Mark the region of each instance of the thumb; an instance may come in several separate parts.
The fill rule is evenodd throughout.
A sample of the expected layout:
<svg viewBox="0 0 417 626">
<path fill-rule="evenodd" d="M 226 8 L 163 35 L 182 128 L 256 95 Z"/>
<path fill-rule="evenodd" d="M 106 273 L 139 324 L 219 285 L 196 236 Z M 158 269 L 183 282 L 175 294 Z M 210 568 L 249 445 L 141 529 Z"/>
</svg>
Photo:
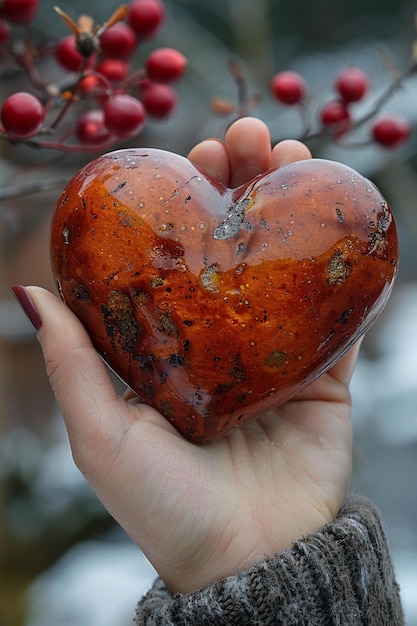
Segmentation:
<svg viewBox="0 0 417 626">
<path fill-rule="evenodd" d="M 120 421 L 126 413 L 120 410 L 123 402 L 117 394 L 106 366 L 94 348 L 86 331 L 78 319 L 65 304 L 52 294 L 44 289 L 37 287 L 26 288 L 18 286 L 13 288 L 13 292 L 28 316 L 34 324 L 43 353 L 48 377 L 66 425 L 75 461 L 81 470 L 90 465 L 92 453 L 106 453 L 116 449 L 125 430 Z"/>
</svg>

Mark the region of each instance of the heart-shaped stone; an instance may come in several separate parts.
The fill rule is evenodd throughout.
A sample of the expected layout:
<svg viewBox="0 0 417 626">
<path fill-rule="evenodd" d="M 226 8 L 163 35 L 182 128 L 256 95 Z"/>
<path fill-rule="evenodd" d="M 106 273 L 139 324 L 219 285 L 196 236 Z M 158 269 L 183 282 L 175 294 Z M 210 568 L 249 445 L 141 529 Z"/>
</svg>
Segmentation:
<svg viewBox="0 0 417 626">
<path fill-rule="evenodd" d="M 205 442 L 223 435 L 294 396 L 332 366 L 365 331 L 385 306 L 395 279 L 398 257 L 397 233 L 391 210 L 375 186 L 349 167 L 334 162 L 316 159 L 298 162 L 260 176 L 234 190 L 207 178 L 184 157 L 155 149 L 125 149 L 101 156 L 83 168 L 69 183 L 58 201 L 52 224 L 52 266 L 62 297 L 87 328 L 93 343 L 108 365 L 146 402 L 158 409 L 184 436 L 195 442 Z"/>
</svg>

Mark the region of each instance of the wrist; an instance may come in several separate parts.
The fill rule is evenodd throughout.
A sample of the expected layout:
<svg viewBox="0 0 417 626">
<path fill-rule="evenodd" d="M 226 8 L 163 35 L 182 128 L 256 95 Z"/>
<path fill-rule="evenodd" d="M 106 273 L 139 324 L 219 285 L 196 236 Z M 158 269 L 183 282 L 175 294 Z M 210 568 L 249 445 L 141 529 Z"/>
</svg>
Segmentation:
<svg viewBox="0 0 417 626">
<path fill-rule="evenodd" d="M 280 554 L 305 537 L 316 533 L 327 524 L 333 521 L 337 513 L 324 515 L 316 512 L 307 518 L 298 520 L 294 517 L 285 523 L 277 523 L 266 532 L 264 523 L 260 520 L 258 529 L 236 531 L 231 538 L 226 532 L 221 540 L 207 537 L 203 550 L 196 549 L 186 558 L 175 563 L 174 567 L 162 567 L 158 572 L 171 595 L 192 593 L 208 587 L 217 582 L 246 570 L 267 558 Z"/>
</svg>

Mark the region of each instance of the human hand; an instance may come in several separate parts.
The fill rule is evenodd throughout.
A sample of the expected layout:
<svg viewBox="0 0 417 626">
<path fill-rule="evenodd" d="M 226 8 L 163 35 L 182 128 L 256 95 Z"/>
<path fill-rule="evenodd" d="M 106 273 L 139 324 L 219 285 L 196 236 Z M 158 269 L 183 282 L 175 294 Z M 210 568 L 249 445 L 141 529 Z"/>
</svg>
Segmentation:
<svg viewBox="0 0 417 626">
<path fill-rule="evenodd" d="M 350 397 L 348 387 L 358 347 L 354 348 L 335 366 L 291 401 L 225 437 L 208 445 L 196 445 L 186 440 L 156 411 L 129 393 L 122 397 L 117 395 L 106 367 L 94 349 L 87 333 L 79 321 L 59 299 L 43 289 L 31 286 L 28 291 L 42 321 L 38 335 L 44 354 L 47 371 L 67 428 L 75 462 L 108 510 L 148 557 L 172 593 L 186 593 L 202 588 L 215 581 L 244 569 L 265 557 L 281 551 L 306 534 L 312 534 L 335 517 L 346 495 L 351 473 L 351 452 Z M 269 131 L 261 121 L 252 118 L 239 120 L 229 129 L 225 141 L 207 140 L 192 149 L 189 158 L 209 175 L 230 186 L 237 186 L 266 169 L 310 157 L 308 149 L 296 141 L 281 142 L 271 151 Z"/>
</svg>

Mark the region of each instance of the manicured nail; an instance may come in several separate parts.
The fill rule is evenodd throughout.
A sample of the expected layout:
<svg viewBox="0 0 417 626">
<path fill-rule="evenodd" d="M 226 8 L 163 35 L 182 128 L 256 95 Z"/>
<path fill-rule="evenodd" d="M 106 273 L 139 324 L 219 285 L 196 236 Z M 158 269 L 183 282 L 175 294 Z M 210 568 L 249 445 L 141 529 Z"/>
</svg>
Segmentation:
<svg viewBox="0 0 417 626">
<path fill-rule="evenodd" d="M 27 289 L 23 286 L 19 285 L 16 285 L 11 288 L 13 294 L 25 313 L 35 330 L 38 331 L 42 325 L 42 321 L 40 316 Z"/>
</svg>

